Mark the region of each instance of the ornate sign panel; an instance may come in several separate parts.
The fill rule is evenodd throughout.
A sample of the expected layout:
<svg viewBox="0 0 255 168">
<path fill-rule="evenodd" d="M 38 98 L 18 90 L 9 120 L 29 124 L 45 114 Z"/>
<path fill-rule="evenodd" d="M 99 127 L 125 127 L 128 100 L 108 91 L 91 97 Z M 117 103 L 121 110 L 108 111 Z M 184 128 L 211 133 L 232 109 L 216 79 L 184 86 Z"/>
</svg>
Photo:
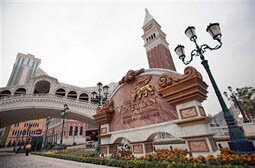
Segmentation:
<svg viewBox="0 0 255 168">
<path fill-rule="evenodd" d="M 170 105 L 158 94 L 159 85 L 158 83 L 160 75 L 145 75 L 143 76 L 138 76 L 135 80 L 126 82 L 122 84 L 122 85 L 113 96 L 112 99 L 114 103 L 114 111 L 110 125 L 110 131 L 115 131 L 133 128 L 150 125 L 173 120 L 177 119 L 177 113 L 175 107 Z"/>
<path fill-rule="evenodd" d="M 193 117 L 198 116 L 195 106 L 187 108 L 184 109 L 181 109 L 180 112 L 182 119 L 190 118 Z"/>
<path fill-rule="evenodd" d="M 208 152 L 209 150 L 209 149 L 207 145 L 206 140 L 195 140 L 197 141 L 193 140 L 195 141 L 188 141 L 189 146 L 191 151 L 194 152 Z"/>
<path fill-rule="evenodd" d="M 143 152 L 143 146 L 141 145 L 133 145 L 133 150 L 134 154 L 142 154 Z"/>
</svg>

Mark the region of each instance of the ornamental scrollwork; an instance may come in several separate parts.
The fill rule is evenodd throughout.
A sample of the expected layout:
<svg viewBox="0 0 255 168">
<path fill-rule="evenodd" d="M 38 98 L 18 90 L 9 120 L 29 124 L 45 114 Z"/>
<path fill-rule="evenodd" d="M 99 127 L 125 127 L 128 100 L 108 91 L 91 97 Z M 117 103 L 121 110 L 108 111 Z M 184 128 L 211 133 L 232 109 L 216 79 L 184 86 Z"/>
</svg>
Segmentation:
<svg viewBox="0 0 255 168">
<path fill-rule="evenodd" d="M 98 106 L 97 109 L 97 113 L 105 112 L 106 113 L 113 113 L 114 111 L 114 103 L 112 99 L 108 100 L 107 100 L 103 106 Z"/>
<path fill-rule="evenodd" d="M 161 76 L 160 77 L 158 83 L 160 88 L 164 88 L 168 86 L 172 85 L 181 81 L 189 79 L 196 77 L 200 78 L 202 81 L 202 77 L 201 74 L 193 67 L 189 66 L 187 67 L 186 67 L 184 71 L 184 75 L 176 76 L 178 75 L 171 75 L 171 76 L 168 74 L 164 74 Z"/>
<path fill-rule="evenodd" d="M 119 85 L 126 83 L 130 83 L 131 81 L 135 80 L 137 76 L 145 72 L 145 70 L 146 69 L 142 68 L 139 70 L 135 70 L 137 71 L 131 70 L 129 70 L 123 78 L 119 81 Z"/>
</svg>

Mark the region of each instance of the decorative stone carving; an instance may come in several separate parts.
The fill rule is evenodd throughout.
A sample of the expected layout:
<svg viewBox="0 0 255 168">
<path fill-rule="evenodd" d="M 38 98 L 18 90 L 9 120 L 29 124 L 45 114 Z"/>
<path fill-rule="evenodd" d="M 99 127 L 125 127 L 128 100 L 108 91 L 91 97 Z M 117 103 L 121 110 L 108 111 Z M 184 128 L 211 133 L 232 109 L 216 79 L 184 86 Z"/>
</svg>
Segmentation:
<svg viewBox="0 0 255 168">
<path fill-rule="evenodd" d="M 114 111 L 113 106 L 113 100 L 111 99 L 109 100 L 107 100 L 103 106 L 98 106 L 97 109 L 97 113 L 105 112 L 108 113 L 112 113 Z"/>
<path fill-rule="evenodd" d="M 173 75 L 169 76 L 169 74 L 165 74 L 160 77 L 159 80 L 159 84 L 160 88 L 164 88 L 168 86 L 172 85 L 181 81 L 182 81 L 196 77 L 200 78 L 202 81 L 202 77 L 200 73 L 194 68 L 190 66 L 188 67 L 186 67 L 184 71 L 184 75 L 180 76 L 171 74 Z"/>
<path fill-rule="evenodd" d="M 137 71 L 131 70 L 129 70 L 126 74 L 119 82 L 119 84 L 128 83 L 129 83 L 135 79 L 136 77 L 137 76 L 143 73 L 145 70 L 146 69 L 142 68 L 139 70 L 135 70 Z"/>
<path fill-rule="evenodd" d="M 112 114 L 114 113 L 114 109 L 113 104 L 114 103 L 112 99 L 108 100 L 107 100 L 104 105 L 100 107 L 101 106 L 97 107 L 97 110 L 96 115 L 92 116 L 95 118 L 95 122 L 99 124 L 105 124 L 110 122 L 112 118 Z"/>
</svg>

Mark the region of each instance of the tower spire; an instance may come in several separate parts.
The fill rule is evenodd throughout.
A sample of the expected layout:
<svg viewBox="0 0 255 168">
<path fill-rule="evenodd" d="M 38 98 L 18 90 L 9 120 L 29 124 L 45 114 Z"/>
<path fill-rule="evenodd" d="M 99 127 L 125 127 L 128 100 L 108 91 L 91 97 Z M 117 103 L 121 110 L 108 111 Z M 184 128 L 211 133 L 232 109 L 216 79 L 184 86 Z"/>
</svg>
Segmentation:
<svg viewBox="0 0 255 168">
<path fill-rule="evenodd" d="M 146 12 L 145 16 L 144 21 L 143 27 L 144 26 L 149 22 L 154 19 L 153 17 L 149 12 L 147 8 L 145 8 L 145 14 Z"/>
<path fill-rule="evenodd" d="M 161 27 L 148 11 L 148 9 L 145 9 L 145 15 L 143 27 L 144 33 L 142 37 L 144 40 L 144 46 L 146 50 L 148 60 L 149 64 L 149 68 L 156 68 L 169 69 L 175 71 L 176 71 L 174 63 L 168 46 L 169 45 L 167 41 L 166 40 L 166 35 L 161 29 Z"/>
</svg>

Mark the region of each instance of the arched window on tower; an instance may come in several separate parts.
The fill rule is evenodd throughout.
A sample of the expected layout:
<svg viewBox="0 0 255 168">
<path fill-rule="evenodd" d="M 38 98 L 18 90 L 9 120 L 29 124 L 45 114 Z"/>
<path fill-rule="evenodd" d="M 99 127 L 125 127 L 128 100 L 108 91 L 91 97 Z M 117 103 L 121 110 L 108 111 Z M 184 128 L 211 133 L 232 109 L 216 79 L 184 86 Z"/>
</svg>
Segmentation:
<svg viewBox="0 0 255 168">
<path fill-rule="evenodd" d="M 73 134 L 73 128 L 74 127 L 70 126 L 69 131 L 69 136 L 72 136 Z"/>
<path fill-rule="evenodd" d="M 153 35 L 154 39 L 156 36 L 154 32 Z"/>
</svg>

